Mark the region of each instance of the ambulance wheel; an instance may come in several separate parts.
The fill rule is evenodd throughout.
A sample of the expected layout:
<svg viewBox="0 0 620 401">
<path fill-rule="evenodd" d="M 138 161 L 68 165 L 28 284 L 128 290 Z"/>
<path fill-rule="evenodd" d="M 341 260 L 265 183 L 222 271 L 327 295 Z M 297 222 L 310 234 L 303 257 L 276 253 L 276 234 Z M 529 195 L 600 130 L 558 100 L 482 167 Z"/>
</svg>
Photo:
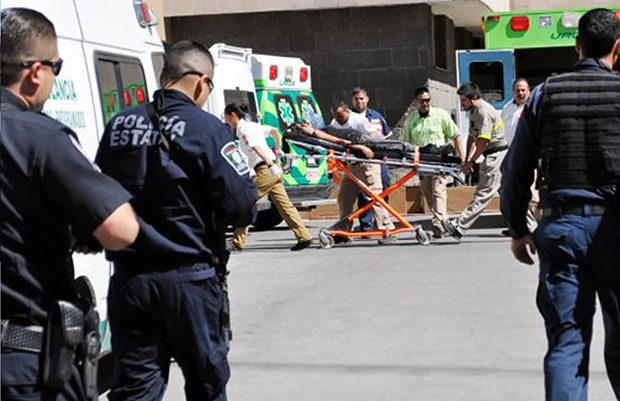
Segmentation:
<svg viewBox="0 0 620 401">
<path fill-rule="evenodd" d="M 430 243 L 430 238 L 425 230 L 420 226 L 415 230 L 416 236 L 416 238 L 421 245 L 429 245 Z"/>
<path fill-rule="evenodd" d="M 328 249 L 332 248 L 335 242 L 333 236 L 329 235 L 325 230 L 321 230 L 319 234 L 319 244 L 322 249 Z"/>
</svg>

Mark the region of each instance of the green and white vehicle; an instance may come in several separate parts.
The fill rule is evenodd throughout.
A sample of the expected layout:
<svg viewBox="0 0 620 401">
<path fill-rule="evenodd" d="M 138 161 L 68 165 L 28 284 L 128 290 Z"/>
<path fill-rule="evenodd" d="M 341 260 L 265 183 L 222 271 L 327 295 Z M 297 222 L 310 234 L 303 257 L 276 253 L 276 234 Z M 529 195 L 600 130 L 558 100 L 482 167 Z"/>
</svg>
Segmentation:
<svg viewBox="0 0 620 401">
<path fill-rule="evenodd" d="M 256 54 L 251 54 L 250 62 L 258 104 L 258 111 L 262 118 L 262 123 L 277 128 L 281 134 L 292 124 L 308 120 L 310 111 L 321 114 L 321 110 L 316 98 L 312 91 L 311 78 L 311 67 L 298 58 Z M 290 158 L 286 158 L 284 182 L 288 193 L 295 206 L 302 209 L 310 209 L 321 204 L 334 203 L 330 198 L 333 186 L 329 179 L 327 165 L 324 159 L 306 158 Z M 263 212 L 256 224 L 262 229 L 279 223 L 281 219 L 275 208 L 271 208 L 270 217 Z M 293 145 L 289 147 L 281 141 L 284 147 L 285 153 L 295 155 L 305 155 L 306 151 Z"/>
<path fill-rule="evenodd" d="M 471 80 L 477 82 L 483 93 L 484 98 L 500 110 L 512 97 L 512 87 L 514 80 L 518 77 L 526 78 L 532 87 L 543 81 L 552 74 L 566 72 L 574 65 L 578 58 L 575 47 L 579 17 L 593 7 L 587 8 L 544 10 L 523 10 L 485 14 L 482 18 L 485 50 L 467 50 L 457 51 L 458 85 Z M 617 4 L 608 8 L 620 15 L 620 8 Z"/>
</svg>

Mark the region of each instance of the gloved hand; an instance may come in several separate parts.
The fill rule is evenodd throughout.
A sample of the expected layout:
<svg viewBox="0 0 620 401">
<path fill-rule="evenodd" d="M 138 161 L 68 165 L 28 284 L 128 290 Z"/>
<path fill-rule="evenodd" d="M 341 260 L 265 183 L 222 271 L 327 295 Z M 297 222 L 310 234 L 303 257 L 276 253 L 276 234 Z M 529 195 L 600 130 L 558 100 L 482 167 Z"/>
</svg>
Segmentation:
<svg viewBox="0 0 620 401">
<path fill-rule="evenodd" d="M 273 177 L 280 178 L 283 176 L 283 171 L 281 167 L 277 164 L 274 161 L 269 167 L 269 169 Z"/>
</svg>

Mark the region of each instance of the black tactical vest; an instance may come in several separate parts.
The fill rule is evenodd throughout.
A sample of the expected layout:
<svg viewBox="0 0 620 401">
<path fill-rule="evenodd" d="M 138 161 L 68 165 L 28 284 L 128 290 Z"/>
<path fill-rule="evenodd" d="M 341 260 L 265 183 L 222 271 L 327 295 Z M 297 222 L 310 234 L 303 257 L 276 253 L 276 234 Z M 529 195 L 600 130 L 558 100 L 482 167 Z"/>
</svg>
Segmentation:
<svg viewBox="0 0 620 401">
<path fill-rule="evenodd" d="M 589 189 L 617 183 L 620 178 L 620 74 L 605 72 L 589 72 L 587 73 L 568 73 L 548 78 L 545 85 L 543 98 L 538 152 L 539 168 L 537 187 L 550 189 L 571 188 Z"/>
</svg>

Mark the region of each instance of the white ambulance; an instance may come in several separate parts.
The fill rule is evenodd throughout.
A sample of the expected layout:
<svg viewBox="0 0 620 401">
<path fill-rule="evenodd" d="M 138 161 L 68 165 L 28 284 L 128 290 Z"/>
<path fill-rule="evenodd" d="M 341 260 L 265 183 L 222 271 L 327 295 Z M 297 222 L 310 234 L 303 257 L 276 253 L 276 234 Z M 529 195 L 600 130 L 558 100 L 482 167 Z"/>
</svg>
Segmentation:
<svg viewBox="0 0 620 401">
<path fill-rule="evenodd" d="M 76 132 L 88 159 L 94 159 L 106 122 L 118 111 L 150 100 L 154 91 L 158 88 L 158 76 L 163 65 L 164 49 L 155 28 L 157 17 L 142 0 L 2 0 L 1 8 L 22 7 L 34 9 L 42 13 L 53 22 L 58 36 L 59 55 L 64 61 L 62 71 L 56 78 L 52 91 L 44 109 L 45 113 L 71 127 Z M 102 353 L 108 353 L 110 349 L 109 330 L 106 317 L 106 298 L 112 267 L 101 253 L 97 255 L 74 255 L 76 276 L 87 275 L 93 284 L 98 300 L 98 307 L 101 317 L 100 329 L 103 342 Z"/>
<path fill-rule="evenodd" d="M 232 46 L 222 43 L 218 43 L 211 46 L 209 50 L 214 59 L 214 77 L 213 75 L 214 88 L 207 101 L 204 107 L 205 110 L 224 121 L 224 110 L 226 106 L 231 103 L 235 103 L 239 105 L 247 105 L 249 110 L 252 121 L 260 122 L 261 118 L 258 112 L 256 95 L 253 78 L 250 67 L 250 58 L 252 54 L 252 49 Z"/>
</svg>

